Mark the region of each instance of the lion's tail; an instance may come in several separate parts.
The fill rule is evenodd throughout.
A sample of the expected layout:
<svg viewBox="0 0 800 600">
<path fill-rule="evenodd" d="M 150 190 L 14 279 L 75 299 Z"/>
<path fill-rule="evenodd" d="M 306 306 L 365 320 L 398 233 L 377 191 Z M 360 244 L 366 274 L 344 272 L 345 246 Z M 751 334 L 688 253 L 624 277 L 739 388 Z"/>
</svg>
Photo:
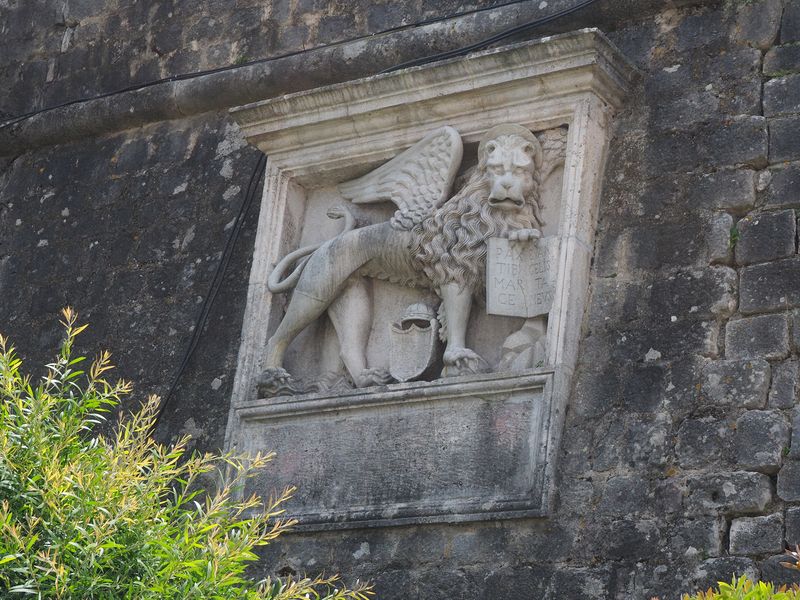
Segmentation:
<svg viewBox="0 0 800 600">
<path fill-rule="evenodd" d="M 323 244 L 319 243 L 298 249 L 288 254 L 280 260 L 268 277 L 267 286 L 271 293 L 282 293 L 291 290 L 297 283 L 311 254 Z M 335 206 L 326 213 L 328 217 L 334 219 L 345 218 L 345 225 L 340 235 L 349 231 L 355 227 L 355 219 L 350 210 L 344 206 Z M 284 278 L 284 273 L 294 264 L 294 268 L 290 274 Z"/>
</svg>

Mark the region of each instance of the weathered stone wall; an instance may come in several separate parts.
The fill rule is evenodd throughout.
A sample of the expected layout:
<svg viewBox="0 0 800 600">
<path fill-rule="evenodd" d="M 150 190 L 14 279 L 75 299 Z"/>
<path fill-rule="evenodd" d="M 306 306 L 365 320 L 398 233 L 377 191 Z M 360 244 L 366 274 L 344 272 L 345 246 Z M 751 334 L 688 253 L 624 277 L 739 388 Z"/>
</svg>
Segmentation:
<svg viewBox="0 0 800 600">
<path fill-rule="evenodd" d="M 2 328 L 31 366 L 44 364 L 57 347 L 62 332 L 57 317 L 61 308 L 71 304 L 91 327 L 83 337 L 83 346 L 93 353 L 104 347 L 113 353 L 119 376 L 134 382 L 141 397 L 148 393 L 165 394 L 177 371 L 256 162 L 258 152 L 245 144 L 229 119 L 216 116 L 154 125 L 143 129 L 52 147 L 20 156 L 10 163 L 0 179 L 0 308 Z M 170 405 L 176 412 L 169 417 L 171 434 L 192 433 L 201 448 L 222 446 L 228 399 L 235 369 L 248 272 L 258 210 L 250 214 L 197 355 L 186 374 L 185 385 Z"/>
<path fill-rule="evenodd" d="M 17 114 L 72 99 L 87 97 L 174 75 L 215 68 L 307 49 L 476 8 L 501 4 L 500 0 L 472 2 L 416 0 L 406 3 L 394 3 L 385 0 L 366 2 L 295 0 L 162 0 L 155 2 L 110 0 L 47 0 L 40 2 L 25 0 L 8 0 L 0 4 L 0 32 L 3 36 L 4 59 L 0 65 L 0 79 L 7 83 L 0 92 L 0 113 Z"/>
<path fill-rule="evenodd" d="M 257 572 L 333 572 L 374 580 L 381 598 L 676 598 L 680 592 L 743 572 L 783 582 L 792 575 L 775 560 L 785 542 L 800 542 L 800 441 L 796 440 L 800 338 L 800 258 L 797 245 L 800 170 L 800 3 L 776 0 L 732 1 L 726 7 L 711 3 L 604 14 L 601 25 L 643 73 L 616 124 L 605 180 L 591 282 L 592 297 L 562 443 L 553 516 L 545 519 L 407 527 L 292 535 L 268 550 Z M 58 341 L 57 309 L 70 302 L 93 326 L 86 342 L 90 349 L 111 348 L 124 376 L 136 381 L 139 392 L 165 393 L 178 366 L 257 157 L 224 114 L 208 114 L 32 151 L 0 163 L 0 327 L 34 364 Z M 401 25 L 423 13 L 431 16 L 469 8 L 454 2 L 397 6 L 368 3 L 225 3 L 158 3 L 115 11 L 116 2 L 52 2 L 52 25 L 26 2 L 0 2 L 5 56 L 0 110 L 15 114 L 40 106 L 184 71 L 269 55 Z M 162 438 L 191 432 L 201 449 L 221 446 L 236 358 L 257 214 L 250 214 L 205 334 L 160 430 Z M 577 18 L 558 25 L 562 30 L 590 24 Z"/>
</svg>

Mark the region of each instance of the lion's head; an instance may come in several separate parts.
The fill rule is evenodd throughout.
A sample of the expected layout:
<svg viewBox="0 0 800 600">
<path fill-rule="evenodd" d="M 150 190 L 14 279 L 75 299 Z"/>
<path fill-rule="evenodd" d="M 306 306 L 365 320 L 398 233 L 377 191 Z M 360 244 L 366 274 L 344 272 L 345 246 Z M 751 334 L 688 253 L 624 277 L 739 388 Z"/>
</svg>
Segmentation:
<svg viewBox="0 0 800 600">
<path fill-rule="evenodd" d="M 538 183 L 534 178 L 541 168 L 542 158 L 541 145 L 533 134 L 521 125 L 503 124 L 490 129 L 480 144 L 478 149 L 479 167 L 485 171 L 489 186 L 489 194 L 488 201 L 491 206 L 504 210 L 517 210 L 523 207 L 527 198 L 531 195 Z"/>
<path fill-rule="evenodd" d="M 535 136 L 521 125 L 503 124 L 490 129 L 478 147 L 478 162 L 462 189 L 414 230 L 417 235 L 413 255 L 419 266 L 437 287 L 452 282 L 478 290 L 483 286 L 487 239 L 491 237 L 503 237 L 511 230 L 523 228 L 537 228 L 543 225 L 539 204 L 540 169 L 542 160 L 541 146 Z"/>
</svg>

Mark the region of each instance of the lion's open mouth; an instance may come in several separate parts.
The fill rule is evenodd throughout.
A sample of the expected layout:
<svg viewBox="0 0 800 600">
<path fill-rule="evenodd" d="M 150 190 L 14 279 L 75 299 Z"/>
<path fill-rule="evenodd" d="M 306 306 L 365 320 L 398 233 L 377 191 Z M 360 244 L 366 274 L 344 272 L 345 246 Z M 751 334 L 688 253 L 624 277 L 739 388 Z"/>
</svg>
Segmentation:
<svg viewBox="0 0 800 600">
<path fill-rule="evenodd" d="M 520 208 L 524 205 L 524 201 L 521 199 L 516 199 L 508 197 L 501 198 L 490 198 L 489 201 L 490 206 L 494 207 L 503 208 Z"/>
</svg>

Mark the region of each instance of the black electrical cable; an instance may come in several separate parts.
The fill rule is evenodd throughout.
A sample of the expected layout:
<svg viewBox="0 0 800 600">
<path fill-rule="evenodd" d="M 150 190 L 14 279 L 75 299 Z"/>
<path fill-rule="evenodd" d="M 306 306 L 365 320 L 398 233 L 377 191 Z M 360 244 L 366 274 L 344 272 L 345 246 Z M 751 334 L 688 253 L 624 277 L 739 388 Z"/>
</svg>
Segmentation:
<svg viewBox="0 0 800 600">
<path fill-rule="evenodd" d="M 405 62 L 383 70 L 379 72 L 381 74 L 459 56 L 480 50 L 505 39 L 549 23 L 574 13 L 592 4 L 598 0 L 586 0 L 570 8 L 562 10 L 542 18 L 510 28 L 483 40 L 464 47 Z"/>
<path fill-rule="evenodd" d="M 313 49 L 296 51 L 217 68 L 175 75 L 91 96 L 68 101 L 19 115 L 1 123 L 0 129 L 8 127 L 42 113 L 89 101 L 102 99 L 119 94 L 140 90 L 164 83 L 186 80 L 272 61 L 310 52 Z M 483 48 L 512 35 L 545 24 L 576 11 L 596 1 L 588 0 L 570 9 L 566 9 L 547 17 L 518 26 L 467 47 L 407 62 L 382 71 L 383 73 L 463 54 Z M 329 48 L 377 36 L 457 18 L 534 0 L 512 0 L 508 2 L 480 7 L 475 9 L 438 18 L 433 18 L 410 24 L 387 29 L 370 35 L 345 39 L 328 45 Z"/>
<path fill-rule="evenodd" d="M 208 293 L 205 298 L 189 344 L 170 388 L 164 397 L 150 433 L 154 432 L 172 398 L 198 344 L 215 299 L 220 289 L 236 243 L 264 173 L 267 157 L 261 153 L 254 169 L 232 231 L 227 240 Z M 573 13 L 597 1 L 598 0 L 584 0 L 583 2 L 543 18 L 514 27 L 466 47 L 406 62 L 381 72 L 384 73 L 462 55 L 482 49 L 506 38 L 548 23 Z M 181 75 L 149 83 L 148 85 L 227 70 L 239 66 L 231 66 L 188 75 Z M 495 5 L 456 15 L 461 16 L 499 7 Z M 19 117 L 18 121 L 34 115 L 52 109 L 44 109 L 30 114 Z M 95 97 L 100 98 L 131 90 L 122 90 Z M 517 0 L 499 6 L 514 4 L 527 0 Z M 434 22 L 434 20 L 414 24 L 417 26 Z M 247 64 L 253 64 L 274 59 L 263 59 Z M 61 106 L 84 101 L 80 100 L 67 103 Z M 0 125 L 0 127 L 8 126 L 11 122 Z"/>
<path fill-rule="evenodd" d="M 180 381 L 198 344 L 213 304 L 222 285 L 235 245 L 254 200 L 259 185 L 264 174 L 267 157 L 261 152 L 252 174 L 244 197 L 231 232 L 228 237 L 222 255 L 218 264 L 208 293 L 205 298 L 189 344 L 170 388 L 163 398 L 150 433 L 154 432 L 166 408 L 172 399 Z"/>
</svg>

